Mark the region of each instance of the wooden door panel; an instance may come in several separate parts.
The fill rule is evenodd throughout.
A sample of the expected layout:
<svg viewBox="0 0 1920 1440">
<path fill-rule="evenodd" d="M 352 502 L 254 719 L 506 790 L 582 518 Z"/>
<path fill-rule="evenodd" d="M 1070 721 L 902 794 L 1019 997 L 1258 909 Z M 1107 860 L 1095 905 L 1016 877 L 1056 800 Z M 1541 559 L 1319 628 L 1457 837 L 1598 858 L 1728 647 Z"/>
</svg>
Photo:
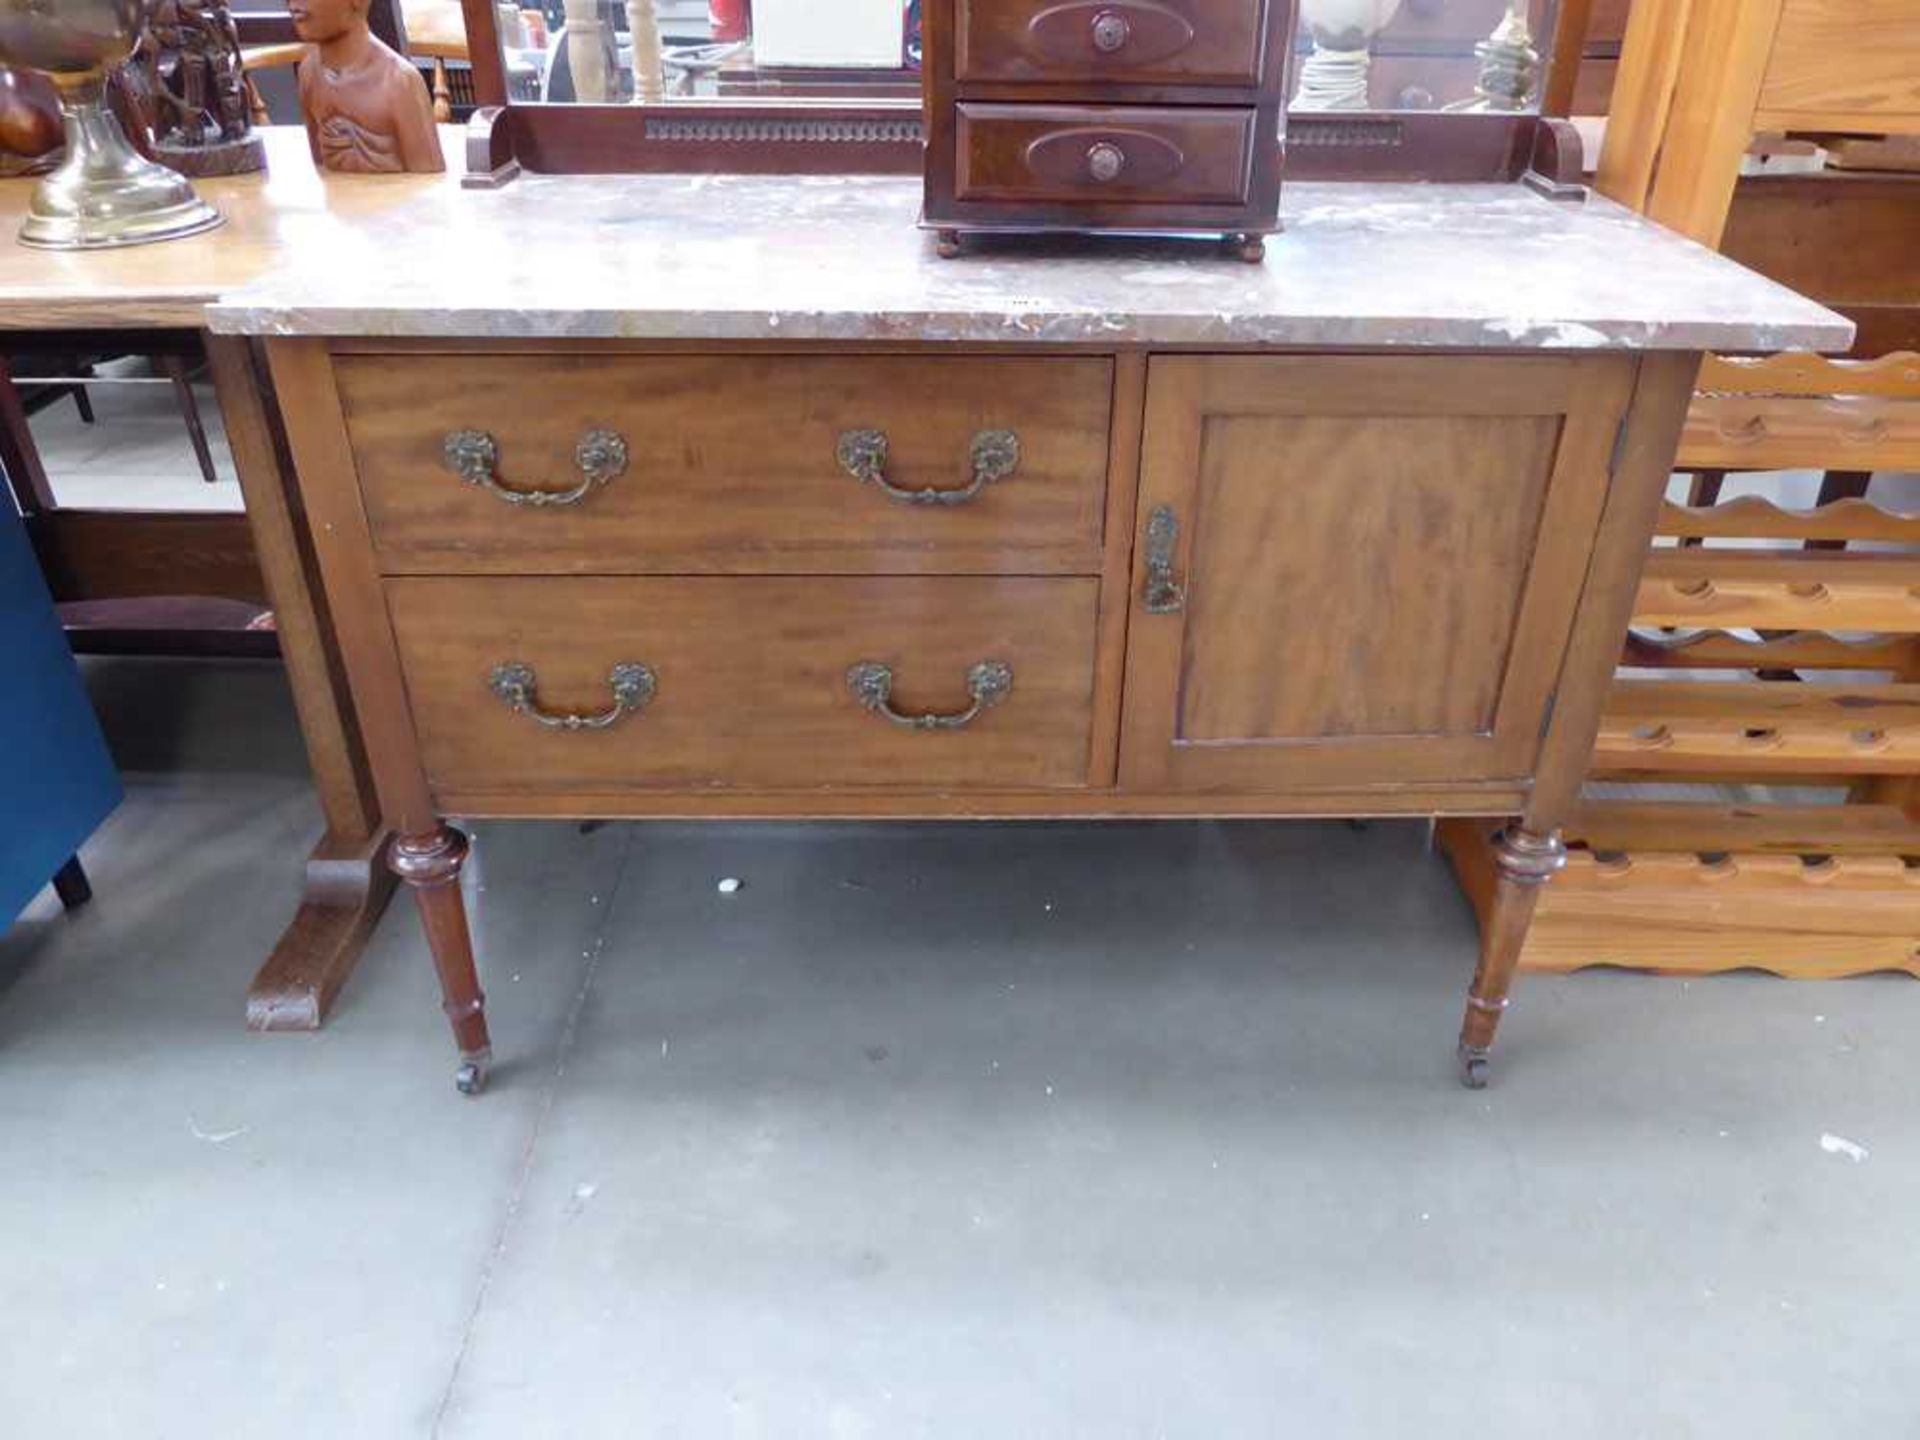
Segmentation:
<svg viewBox="0 0 1920 1440">
<path fill-rule="evenodd" d="M 1122 746 L 1122 782 L 1139 788 L 1273 791 L 1526 778 L 1534 765 L 1607 488 L 1612 443 L 1628 397 L 1634 362 L 1610 357 L 1198 357 L 1156 358 L 1150 376 L 1140 516 L 1169 515 L 1179 528 L 1167 562 L 1184 595 L 1178 613 L 1151 613 L 1139 599 L 1154 580 L 1152 546 L 1138 547 Z"/>
<path fill-rule="evenodd" d="M 1490 733 L 1545 498 L 1558 417 L 1233 417 L 1209 423 L 1190 569 L 1181 735 L 1190 742 Z M 1474 557 L 1470 583 L 1435 586 L 1429 564 L 1437 557 Z M 1457 481 L 1469 473 L 1508 498 L 1496 506 Z M 1286 668 L 1261 661 L 1274 636 L 1284 637 Z M 1273 475 L 1300 476 L 1298 484 L 1267 483 Z"/>
</svg>

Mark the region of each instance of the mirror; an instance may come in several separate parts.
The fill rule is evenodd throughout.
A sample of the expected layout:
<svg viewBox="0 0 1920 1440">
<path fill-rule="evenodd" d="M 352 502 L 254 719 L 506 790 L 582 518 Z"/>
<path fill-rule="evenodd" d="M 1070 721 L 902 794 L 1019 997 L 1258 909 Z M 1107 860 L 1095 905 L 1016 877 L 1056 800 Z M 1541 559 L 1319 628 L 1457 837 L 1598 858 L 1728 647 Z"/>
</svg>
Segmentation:
<svg viewBox="0 0 1920 1440">
<path fill-rule="evenodd" d="M 920 0 L 523 0 L 498 0 L 496 10 L 509 92 L 514 103 L 628 103 L 640 101 L 831 99 L 856 101 L 919 99 Z"/>
<path fill-rule="evenodd" d="M 514 103 L 630 103 L 640 101 L 918 100 L 922 0 L 495 0 L 507 85 Z M 1299 0 L 1299 29 L 1289 98 L 1291 110 L 1538 112 L 1559 0 Z M 1206 8 L 1196 0 L 1166 0 L 1203 22 Z"/>
<path fill-rule="evenodd" d="M 1299 33 L 1289 105 L 1290 113 L 1338 110 L 1538 113 L 1554 36 L 1558 0 L 1300 0 Z"/>
</svg>

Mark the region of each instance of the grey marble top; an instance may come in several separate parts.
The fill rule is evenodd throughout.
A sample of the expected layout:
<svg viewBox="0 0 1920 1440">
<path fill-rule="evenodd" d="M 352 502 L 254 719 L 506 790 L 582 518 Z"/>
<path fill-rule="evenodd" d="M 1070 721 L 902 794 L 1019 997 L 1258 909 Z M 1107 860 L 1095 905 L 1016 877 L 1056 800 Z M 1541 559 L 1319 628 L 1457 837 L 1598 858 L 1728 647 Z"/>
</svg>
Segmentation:
<svg viewBox="0 0 1920 1440">
<path fill-rule="evenodd" d="M 270 335 L 1018 342 L 1180 345 L 1402 346 L 1761 350 L 1846 348 L 1853 327 L 1836 314 L 1599 198 L 1580 205 L 1549 201 L 1518 185 L 1300 184 L 1285 188 L 1285 233 L 1271 239 L 1264 265 L 1247 265 L 1204 243 L 1174 240 L 977 240 L 963 258 L 942 261 L 917 223 L 919 182 L 905 178 L 688 176 L 526 177 L 494 192 L 442 186 L 365 213 L 314 210 L 275 268 L 207 312 L 213 331 Z"/>
</svg>

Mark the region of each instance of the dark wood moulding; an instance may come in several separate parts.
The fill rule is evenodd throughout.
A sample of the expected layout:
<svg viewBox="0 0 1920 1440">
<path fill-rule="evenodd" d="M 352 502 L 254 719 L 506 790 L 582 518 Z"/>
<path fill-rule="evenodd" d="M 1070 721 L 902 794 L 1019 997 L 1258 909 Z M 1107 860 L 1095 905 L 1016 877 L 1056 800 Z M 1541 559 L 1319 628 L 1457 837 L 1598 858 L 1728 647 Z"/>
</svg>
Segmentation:
<svg viewBox="0 0 1920 1440">
<path fill-rule="evenodd" d="M 676 173 L 919 175 L 923 168 L 923 130 L 919 106 L 904 101 L 739 103 L 695 101 L 646 105 L 488 105 L 475 112 L 467 128 L 466 185 L 490 189 L 524 171 L 548 174 L 643 174 Z M 1525 182 L 1555 198 L 1583 198 L 1581 142 L 1574 126 L 1563 120 L 1529 115 L 1347 112 L 1289 116 L 1283 175 L 1293 181 Z"/>
</svg>

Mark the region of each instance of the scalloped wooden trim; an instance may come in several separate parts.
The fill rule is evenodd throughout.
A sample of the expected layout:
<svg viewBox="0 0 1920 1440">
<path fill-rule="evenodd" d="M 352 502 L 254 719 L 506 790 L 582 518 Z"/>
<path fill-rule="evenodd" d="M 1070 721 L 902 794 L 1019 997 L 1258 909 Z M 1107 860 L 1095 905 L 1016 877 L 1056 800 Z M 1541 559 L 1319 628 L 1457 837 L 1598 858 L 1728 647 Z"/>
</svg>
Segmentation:
<svg viewBox="0 0 1920 1440">
<path fill-rule="evenodd" d="M 1920 545 L 1920 514 L 1895 513 L 1863 498 L 1847 498 L 1809 509 L 1788 509 L 1757 495 L 1744 495 L 1709 506 L 1693 507 L 1664 502 L 1656 533 L 1680 538 L 1768 538 L 1802 540 L 1863 540 Z"/>
<path fill-rule="evenodd" d="M 1920 353 L 1903 351 L 1868 360 L 1835 359 L 1804 352 L 1787 352 L 1756 358 L 1706 356 L 1696 385 L 1697 392 L 1719 394 L 1799 396 L 1872 395 L 1894 398 L 1920 398 Z"/>
<path fill-rule="evenodd" d="M 1543 889 L 1520 962 L 1529 971 L 1563 973 L 1605 965 L 1677 975 L 1701 975 L 1755 967 L 1789 978 L 1819 979 L 1897 970 L 1920 978 L 1920 870 L 1894 857 L 1829 859 L 1811 867 L 1795 856 L 1738 853 L 1709 863 L 1697 855 L 1650 852 L 1611 862 L 1576 850 L 1566 871 Z M 1492 821 L 1448 820 L 1440 825 L 1437 840 L 1478 912 L 1483 908 Z M 1691 807 L 1665 806 L 1669 810 L 1680 820 Z"/>
<path fill-rule="evenodd" d="M 1764 931 L 1732 926 L 1722 929 L 1685 930 L 1618 919 L 1593 920 L 1556 912 L 1550 886 L 1529 932 L 1519 968 L 1532 973 L 1566 974 L 1603 966 L 1637 970 L 1670 977 L 1703 976 L 1755 968 L 1789 980 L 1832 980 L 1895 971 L 1920 978 L 1920 944 L 1901 936 L 1868 936 L 1810 931 Z"/>
</svg>

